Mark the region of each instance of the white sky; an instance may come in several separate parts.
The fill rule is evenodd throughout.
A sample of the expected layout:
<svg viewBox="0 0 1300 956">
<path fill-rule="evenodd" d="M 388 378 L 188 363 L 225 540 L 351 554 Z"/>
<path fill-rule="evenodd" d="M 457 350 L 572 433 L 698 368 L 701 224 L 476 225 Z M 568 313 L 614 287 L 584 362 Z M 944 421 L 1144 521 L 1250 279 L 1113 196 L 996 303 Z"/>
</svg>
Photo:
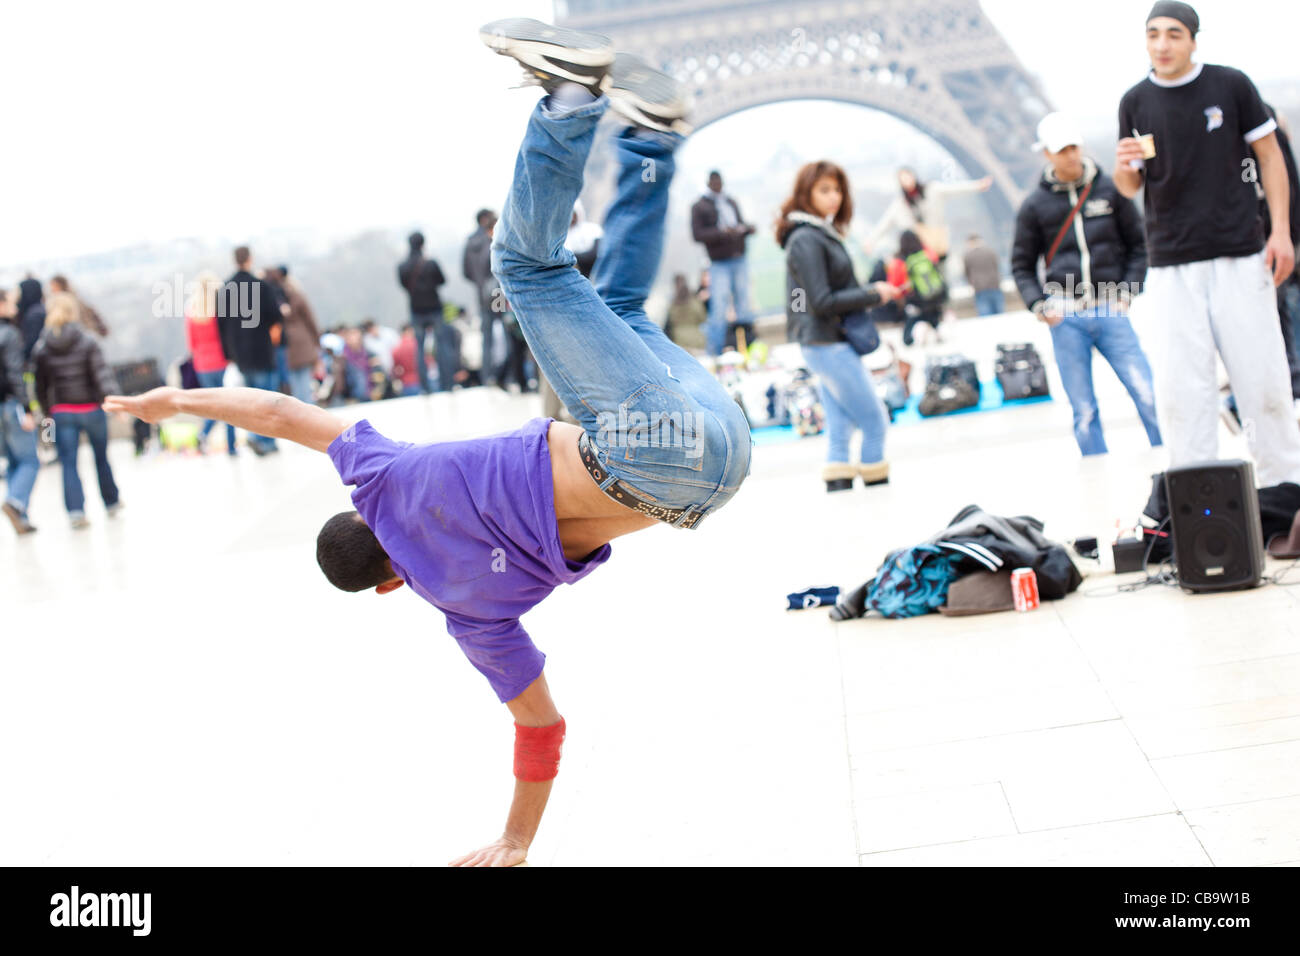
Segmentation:
<svg viewBox="0 0 1300 956">
<path fill-rule="evenodd" d="M 506 89 L 519 75 L 509 60 L 491 55 L 477 40 L 478 25 L 504 15 L 551 17 L 550 0 L 478 0 L 472 3 L 371 0 L 364 4 L 128 0 L 117 3 L 5 3 L 0 85 L 5 95 L 6 146 L 0 165 L 0 271 L 20 268 L 25 261 L 187 236 L 238 240 L 280 227 L 336 233 L 373 226 L 412 225 L 469 233 L 475 208 L 499 205 L 510 176 L 519 135 L 537 93 Z M 1120 94 L 1146 71 L 1142 27 L 1147 0 L 1091 0 L 1083 5 L 984 0 L 984 7 L 1027 67 L 1041 77 L 1054 104 L 1086 119 L 1112 117 Z M 1239 66 L 1259 82 L 1297 80 L 1295 44 L 1300 32 L 1300 4 L 1279 0 L 1201 0 L 1201 59 Z M 746 150 L 775 134 L 757 109 L 728 121 Z"/>
</svg>

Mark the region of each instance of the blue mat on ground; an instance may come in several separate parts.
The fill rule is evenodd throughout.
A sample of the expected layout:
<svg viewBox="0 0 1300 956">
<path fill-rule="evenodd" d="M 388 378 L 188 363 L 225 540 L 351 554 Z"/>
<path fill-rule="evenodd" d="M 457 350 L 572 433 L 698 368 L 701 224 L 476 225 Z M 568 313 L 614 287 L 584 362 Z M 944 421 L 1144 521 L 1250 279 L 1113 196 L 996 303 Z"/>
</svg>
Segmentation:
<svg viewBox="0 0 1300 956">
<path fill-rule="evenodd" d="M 919 413 L 920 394 L 915 394 L 910 397 L 906 406 L 898 412 L 894 420 L 893 425 L 904 425 L 959 415 L 991 411 L 1052 401 L 1051 395 L 1021 399 L 1005 400 L 1001 389 L 996 382 L 982 382 L 981 387 L 981 399 L 979 405 L 938 416 L 926 417 Z M 756 446 L 772 445 L 798 441 L 800 436 L 791 425 L 781 426 L 764 426 L 751 429 L 751 433 Z"/>
<path fill-rule="evenodd" d="M 797 441 L 800 437 L 793 426 L 786 425 L 784 426 L 764 426 L 751 429 L 751 433 L 755 446 L 771 445 Z"/>
<path fill-rule="evenodd" d="M 980 401 L 978 405 L 937 416 L 925 417 L 919 413 L 920 394 L 913 394 L 909 399 L 907 405 L 896 414 L 893 425 L 903 425 L 973 413 L 995 411 L 1002 409 L 1052 401 L 1051 395 L 1021 399 L 1005 400 L 1001 388 L 995 381 L 991 382 L 981 382 Z"/>
</svg>

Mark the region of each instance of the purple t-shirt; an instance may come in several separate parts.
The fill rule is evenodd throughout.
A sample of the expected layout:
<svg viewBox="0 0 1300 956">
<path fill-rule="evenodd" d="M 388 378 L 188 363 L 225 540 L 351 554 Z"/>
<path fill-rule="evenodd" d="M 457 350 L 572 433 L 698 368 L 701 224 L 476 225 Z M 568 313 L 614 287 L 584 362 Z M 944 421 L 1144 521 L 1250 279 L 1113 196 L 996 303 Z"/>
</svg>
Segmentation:
<svg viewBox="0 0 1300 956">
<path fill-rule="evenodd" d="M 547 433 L 552 419 L 538 418 L 511 432 L 470 440 L 425 444 L 391 441 L 363 419 L 334 439 L 327 451 L 344 483 L 355 486 L 351 501 L 390 557 L 394 572 L 414 591 L 445 614 L 449 632 L 504 702 L 516 697 L 541 674 L 545 660 L 518 620 L 560 584 L 576 582 L 609 558 L 608 543 L 580 563 L 566 559 L 559 540 Z"/>
</svg>

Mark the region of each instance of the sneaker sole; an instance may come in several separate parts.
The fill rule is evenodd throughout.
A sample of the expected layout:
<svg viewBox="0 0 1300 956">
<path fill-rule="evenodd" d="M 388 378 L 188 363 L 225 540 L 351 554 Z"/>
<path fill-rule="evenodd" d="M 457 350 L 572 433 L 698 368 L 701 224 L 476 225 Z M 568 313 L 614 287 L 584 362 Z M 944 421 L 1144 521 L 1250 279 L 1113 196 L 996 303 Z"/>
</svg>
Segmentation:
<svg viewBox="0 0 1300 956">
<path fill-rule="evenodd" d="M 615 59 L 611 41 L 603 35 L 572 30 L 525 18 L 515 18 L 488 23 L 480 31 L 480 41 L 499 54 L 512 57 L 529 69 L 554 77 L 601 89 L 607 82 L 604 75 Z"/>
<path fill-rule="evenodd" d="M 690 110 L 690 102 L 677 81 L 634 55 L 619 53 L 610 71 L 610 83 L 606 93 L 613 107 L 632 121 L 650 128 L 687 134 L 691 129 L 683 120 Z"/>
</svg>

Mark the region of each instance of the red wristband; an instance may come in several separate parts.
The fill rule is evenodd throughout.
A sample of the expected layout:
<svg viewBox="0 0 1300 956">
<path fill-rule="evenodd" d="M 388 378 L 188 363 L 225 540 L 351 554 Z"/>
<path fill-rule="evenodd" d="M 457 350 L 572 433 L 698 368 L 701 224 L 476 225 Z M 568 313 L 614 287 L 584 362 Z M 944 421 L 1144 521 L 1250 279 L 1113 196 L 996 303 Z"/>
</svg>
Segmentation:
<svg viewBox="0 0 1300 956">
<path fill-rule="evenodd" d="M 554 779 L 558 772 L 562 746 L 565 735 L 565 722 L 562 717 L 557 723 L 544 727 L 527 727 L 515 724 L 516 732 L 514 766 L 514 774 L 518 780 L 528 782 L 542 782 Z"/>
</svg>

